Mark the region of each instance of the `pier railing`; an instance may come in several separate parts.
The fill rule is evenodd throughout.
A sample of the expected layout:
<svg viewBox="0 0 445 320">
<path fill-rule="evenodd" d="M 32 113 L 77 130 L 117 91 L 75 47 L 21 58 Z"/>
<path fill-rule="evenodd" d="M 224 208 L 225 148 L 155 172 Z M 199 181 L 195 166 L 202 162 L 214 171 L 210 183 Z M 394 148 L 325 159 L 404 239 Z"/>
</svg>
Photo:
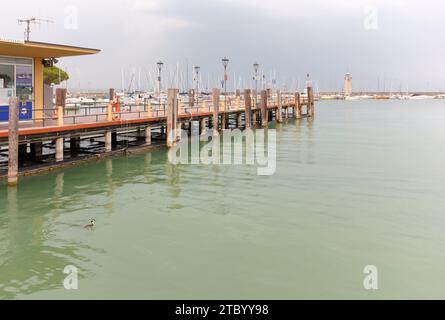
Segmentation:
<svg viewBox="0 0 445 320">
<path fill-rule="evenodd" d="M 137 103 L 112 105 L 111 120 L 109 109 L 111 103 L 103 102 L 97 102 L 92 104 L 78 105 L 66 105 L 64 101 L 61 108 L 58 106 L 51 108 L 33 108 L 31 115 L 27 117 L 26 115 L 20 116 L 19 128 L 36 127 L 50 127 L 64 125 L 70 125 L 96 123 L 111 121 L 121 121 L 139 119 L 155 119 L 166 118 L 168 107 L 166 102 L 149 101 L 145 99 Z M 214 112 L 215 108 L 221 113 L 228 113 L 245 110 L 245 100 L 244 95 L 227 95 L 222 94 L 219 98 L 218 106 L 215 107 L 213 96 L 201 96 L 185 99 L 178 99 L 179 103 L 178 110 L 178 115 L 190 114 L 197 116 Z M 280 99 L 284 108 L 295 104 L 295 94 L 283 93 Z M 252 102 L 251 111 L 259 111 L 262 104 L 262 99 L 261 95 L 252 94 L 250 98 Z M 267 93 L 267 108 L 272 109 L 276 108 L 278 104 L 278 94 Z M 8 119 L 8 109 L 0 110 L 0 119 Z M 307 97 L 301 96 L 299 103 L 303 105 L 307 102 Z M 63 112 L 62 118 L 58 113 Z M 3 122 L 6 126 L 8 122 Z"/>
</svg>

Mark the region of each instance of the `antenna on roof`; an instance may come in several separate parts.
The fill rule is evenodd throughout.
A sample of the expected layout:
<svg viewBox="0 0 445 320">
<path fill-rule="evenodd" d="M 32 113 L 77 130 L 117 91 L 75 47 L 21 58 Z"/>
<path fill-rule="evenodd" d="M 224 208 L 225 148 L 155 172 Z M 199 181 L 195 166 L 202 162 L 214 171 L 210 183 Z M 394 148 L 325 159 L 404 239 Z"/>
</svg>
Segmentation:
<svg viewBox="0 0 445 320">
<path fill-rule="evenodd" d="M 54 21 L 46 19 L 42 19 L 34 17 L 30 17 L 32 18 L 24 19 L 18 19 L 18 22 L 20 25 L 25 23 L 26 25 L 24 33 L 24 37 L 25 41 L 30 41 L 31 25 L 32 24 L 40 24 L 41 22 L 54 23 Z"/>
</svg>

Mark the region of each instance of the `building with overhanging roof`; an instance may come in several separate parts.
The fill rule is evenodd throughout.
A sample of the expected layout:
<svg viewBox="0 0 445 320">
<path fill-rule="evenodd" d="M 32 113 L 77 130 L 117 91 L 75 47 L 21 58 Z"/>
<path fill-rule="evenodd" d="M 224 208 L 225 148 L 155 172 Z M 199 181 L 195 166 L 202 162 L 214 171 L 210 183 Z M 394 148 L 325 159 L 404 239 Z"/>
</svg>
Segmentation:
<svg viewBox="0 0 445 320">
<path fill-rule="evenodd" d="M 22 121 L 28 121 L 42 118 L 44 107 L 44 87 L 43 72 L 45 65 L 50 64 L 56 58 L 96 54 L 101 51 L 96 49 L 29 41 L 18 41 L 0 40 L 0 122 L 8 120 L 9 108 L 9 98 L 13 96 L 17 96 L 20 102 L 19 111 L 20 109 L 19 119 Z"/>
</svg>

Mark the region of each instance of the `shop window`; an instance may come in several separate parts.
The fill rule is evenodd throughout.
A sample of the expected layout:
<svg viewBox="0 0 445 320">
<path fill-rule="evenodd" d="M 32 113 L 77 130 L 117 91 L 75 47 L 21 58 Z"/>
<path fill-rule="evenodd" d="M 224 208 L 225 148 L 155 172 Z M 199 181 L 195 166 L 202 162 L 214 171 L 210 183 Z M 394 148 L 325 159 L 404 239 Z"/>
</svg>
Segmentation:
<svg viewBox="0 0 445 320">
<path fill-rule="evenodd" d="M 15 83 L 15 75 L 14 66 L 12 65 L 4 65 L 0 64 L 0 105 L 8 105 L 9 103 L 9 98 L 13 96 L 14 95 Z"/>
</svg>

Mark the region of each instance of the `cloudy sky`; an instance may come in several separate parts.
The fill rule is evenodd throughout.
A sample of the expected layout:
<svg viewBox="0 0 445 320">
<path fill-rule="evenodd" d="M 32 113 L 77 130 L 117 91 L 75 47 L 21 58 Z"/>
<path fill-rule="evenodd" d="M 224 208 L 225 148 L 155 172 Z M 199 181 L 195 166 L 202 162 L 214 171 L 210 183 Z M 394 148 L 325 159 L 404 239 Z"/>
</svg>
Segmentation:
<svg viewBox="0 0 445 320">
<path fill-rule="evenodd" d="M 43 23 L 32 28 L 31 40 L 99 48 L 103 52 L 95 56 L 62 59 L 59 65 L 70 73 L 69 87 L 94 88 L 122 87 L 122 69 L 124 76 L 124 86 L 143 87 L 152 86 L 156 63 L 160 58 L 165 64 L 165 86 L 185 86 L 187 65 L 191 84 L 193 64 L 201 67 L 201 81 L 204 86 L 216 86 L 222 76 L 221 57 L 229 56 L 229 87 L 236 85 L 252 86 L 252 64 L 258 60 L 267 79 L 276 79 L 279 87 L 293 88 L 303 84 L 307 72 L 318 84 L 320 90 L 340 90 L 345 72 L 352 72 L 355 90 L 376 90 L 377 88 L 396 91 L 402 90 L 445 90 L 445 43 L 442 36 L 445 32 L 444 5 L 440 0 L 200 0 L 73 0 L 69 1 L 31 0 L 12 1 L 2 8 L 2 18 L 0 22 L 0 38 L 23 39 L 23 27 L 17 24 L 17 19 L 35 16 L 53 20 L 55 23 Z"/>
</svg>

